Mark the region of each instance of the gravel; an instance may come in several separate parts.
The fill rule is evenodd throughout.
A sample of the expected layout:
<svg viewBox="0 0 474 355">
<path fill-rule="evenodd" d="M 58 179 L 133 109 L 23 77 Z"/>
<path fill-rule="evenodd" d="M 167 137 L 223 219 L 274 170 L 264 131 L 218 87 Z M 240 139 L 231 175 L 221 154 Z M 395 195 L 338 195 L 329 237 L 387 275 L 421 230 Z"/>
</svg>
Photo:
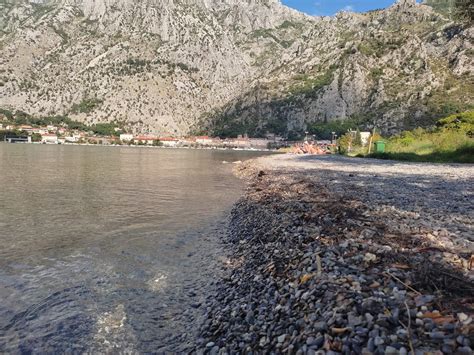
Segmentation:
<svg viewBox="0 0 474 355">
<path fill-rule="evenodd" d="M 216 282 L 216 292 L 199 306 L 205 317 L 195 350 L 201 353 L 269 352 L 297 354 L 373 354 L 399 354 L 435 352 L 472 354 L 474 327 L 474 279 L 471 271 L 474 251 L 472 202 L 474 167 L 469 165 L 417 164 L 335 157 L 293 156 L 286 155 L 260 158 L 248 164 L 240 165 L 237 173 L 248 180 L 248 190 L 232 211 L 228 234 L 224 238 L 229 255 L 223 262 L 223 278 Z"/>
</svg>

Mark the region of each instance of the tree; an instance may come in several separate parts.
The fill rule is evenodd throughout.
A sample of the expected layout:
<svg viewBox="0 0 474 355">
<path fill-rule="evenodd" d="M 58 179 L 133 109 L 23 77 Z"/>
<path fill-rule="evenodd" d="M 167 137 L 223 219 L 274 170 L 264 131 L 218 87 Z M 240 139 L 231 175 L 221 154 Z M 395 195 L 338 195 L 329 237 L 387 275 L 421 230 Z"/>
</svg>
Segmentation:
<svg viewBox="0 0 474 355">
<path fill-rule="evenodd" d="M 354 146 L 358 146 L 358 147 L 362 146 L 362 140 L 361 133 L 359 129 L 357 129 L 355 137 L 353 144 Z"/>
<path fill-rule="evenodd" d="M 474 2 L 471 1 L 473 0 L 455 0 L 455 11 L 456 17 L 463 21 L 467 22 L 472 24 L 474 21 Z"/>
<path fill-rule="evenodd" d="M 342 154 L 346 154 L 350 152 L 352 147 L 353 136 L 351 132 L 347 132 L 347 133 L 340 137 L 338 140 L 339 153 Z"/>
<path fill-rule="evenodd" d="M 41 134 L 37 133 L 33 133 L 31 139 L 32 137 L 32 142 L 39 142 L 43 139 L 42 138 Z"/>
</svg>

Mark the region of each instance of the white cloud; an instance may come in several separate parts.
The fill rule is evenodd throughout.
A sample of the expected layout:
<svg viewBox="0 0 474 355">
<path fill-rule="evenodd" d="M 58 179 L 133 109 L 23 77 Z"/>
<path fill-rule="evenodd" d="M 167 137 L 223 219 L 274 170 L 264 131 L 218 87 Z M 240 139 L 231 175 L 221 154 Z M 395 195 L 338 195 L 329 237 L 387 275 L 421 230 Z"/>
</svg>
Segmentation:
<svg viewBox="0 0 474 355">
<path fill-rule="evenodd" d="M 325 5 L 323 0 L 313 1 L 313 6 L 314 10 L 312 13 L 313 16 L 323 16 L 329 14 L 325 10 Z M 353 5 L 349 4 L 339 9 L 337 12 L 355 12 L 355 8 Z"/>
<path fill-rule="evenodd" d="M 354 7 L 352 5 L 348 5 L 344 7 L 340 10 L 346 12 L 350 12 L 354 11 Z"/>
</svg>

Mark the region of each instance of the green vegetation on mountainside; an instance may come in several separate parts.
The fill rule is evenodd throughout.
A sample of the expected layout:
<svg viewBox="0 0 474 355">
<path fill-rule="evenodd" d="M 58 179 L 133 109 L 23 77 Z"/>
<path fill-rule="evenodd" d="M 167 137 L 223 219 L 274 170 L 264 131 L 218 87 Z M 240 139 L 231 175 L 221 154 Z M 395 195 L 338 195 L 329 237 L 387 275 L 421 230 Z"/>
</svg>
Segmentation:
<svg viewBox="0 0 474 355">
<path fill-rule="evenodd" d="M 474 21 L 474 2 L 467 0 L 426 0 L 425 4 L 430 6 L 438 12 L 450 18 L 461 20 L 468 22 Z"/>
<path fill-rule="evenodd" d="M 461 31 L 462 27 L 459 23 L 449 25 L 447 18 L 436 21 L 400 22 L 398 16 L 388 18 L 385 33 L 376 35 L 369 31 L 358 33 L 343 28 L 338 28 L 339 47 L 329 55 L 323 51 L 319 53 L 322 59 L 316 64 L 300 63 L 297 58 L 288 66 L 281 66 L 273 71 L 271 80 L 259 83 L 233 102 L 206 116 L 208 129 L 214 134 L 222 136 L 234 136 L 245 133 L 257 136 L 270 132 L 290 138 L 301 138 L 307 130 L 321 138 L 328 139 L 333 131 L 340 135 L 354 127 L 366 128 L 376 125 L 385 133 L 431 126 L 442 117 L 473 109 L 474 83 L 469 77 L 469 72 L 453 71 L 453 63 L 445 58 L 418 54 L 419 41 L 438 46 L 437 40 L 447 41 Z M 350 105 L 359 99 L 360 104 L 345 117 L 340 113 L 333 113 L 324 107 L 336 97 L 335 105 Z M 269 31 L 255 32 L 259 37 L 272 38 Z M 304 117 L 295 125 L 296 117 Z M 373 26 L 368 17 L 366 26 Z M 417 34 L 417 39 L 413 39 L 413 33 Z M 338 119 L 348 120 L 347 124 Z"/>
<path fill-rule="evenodd" d="M 102 100 L 95 98 L 87 98 L 82 100 L 79 104 L 74 104 L 71 109 L 71 112 L 76 113 L 89 113 L 91 112 L 103 102 Z"/>
</svg>

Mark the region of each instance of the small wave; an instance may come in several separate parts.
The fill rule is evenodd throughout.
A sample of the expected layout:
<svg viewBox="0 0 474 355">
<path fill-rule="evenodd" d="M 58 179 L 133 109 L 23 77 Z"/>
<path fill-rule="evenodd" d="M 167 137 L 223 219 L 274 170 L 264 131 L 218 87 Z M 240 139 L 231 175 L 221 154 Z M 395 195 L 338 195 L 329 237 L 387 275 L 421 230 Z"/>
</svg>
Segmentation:
<svg viewBox="0 0 474 355">
<path fill-rule="evenodd" d="M 136 344 L 136 338 L 131 328 L 126 324 L 127 318 L 124 304 L 120 304 L 112 311 L 103 313 L 98 317 L 96 325 L 96 333 L 94 337 L 94 343 L 92 346 L 91 352 L 105 353 L 114 353 L 118 351 L 122 353 L 132 354 L 137 352 L 134 348 L 133 344 Z"/>
</svg>

